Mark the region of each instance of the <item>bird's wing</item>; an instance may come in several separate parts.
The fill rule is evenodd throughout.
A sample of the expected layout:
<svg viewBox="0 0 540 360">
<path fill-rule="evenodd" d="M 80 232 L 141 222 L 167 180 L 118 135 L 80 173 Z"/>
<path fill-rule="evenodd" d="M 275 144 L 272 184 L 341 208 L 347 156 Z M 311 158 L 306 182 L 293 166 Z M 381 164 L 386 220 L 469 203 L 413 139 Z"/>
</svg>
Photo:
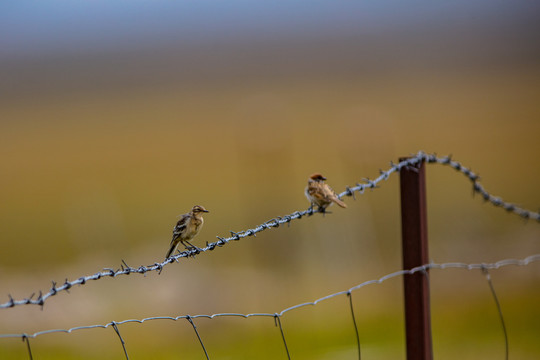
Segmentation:
<svg viewBox="0 0 540 360">
<path fill-rule="evenodd" d="M 323 192 L 322 194 L 320 187 L 316 185 L 318 184 L 312 183 L 311 182 L 308 186 L 307 191 L 308 194 L 313 197 L 317 199 L 324 199 Z"/>
<path fill-rule="evenodd" d="M 325 184 L 325 197 L 329 200 L 333 201 L 334 202 L 341 207 L 346 208 L 347 206 L 345 203 L 338 198 L 336 193 L 335 192 L 329 185 Z"/>
<path fill-rule="evenodd" d="M 330 202 L 332 199 L 332 191 L 328 186 L 327 184 L 320 184 L 314 183 L 310 188 L 308 191 L 311 196 L 316 199 L 323 202 Z"/>
<path fill-rule="evenodd" d="M 173 237 L 171 243 L 172 245 L 174 242 L 181 234 L 186 228 L 189 221 L 189 214 L 183 214 L 181 218 L 177 223 L 173 229 Z"/>
</svg>

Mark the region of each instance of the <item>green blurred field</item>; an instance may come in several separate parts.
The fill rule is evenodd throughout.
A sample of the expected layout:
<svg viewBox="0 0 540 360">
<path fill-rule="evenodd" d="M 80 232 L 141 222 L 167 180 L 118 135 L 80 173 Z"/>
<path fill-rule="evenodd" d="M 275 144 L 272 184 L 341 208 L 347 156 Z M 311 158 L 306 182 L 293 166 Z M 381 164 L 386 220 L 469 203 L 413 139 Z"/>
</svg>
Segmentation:
<svg viewBox="0 0 540 360">
<path fill-rule="evenodd" d="M 345 39 L 337 45 L 327 39 L 304 46 L 251 44 L 234 47 L 226 56 L 214 60 L 212 50 L 163 49 L 159 51 L 98 53 L 87 56 L 61 56 L 3 63 L 0 103 L 0 302 L 8 301 L 8 294 L 18 299 L 49 288 L 51 279 L 60 283 L 107 268 L 118 268 L 122 260 L 135 267 L 163 260 L 177 216 L 199 203 L 211 211 L 195 244 L 199 245 L 309 206 L 302 192 L 309 173 L 324 173 L 338 192 L 368 177 L 373 178 L 392 161 L 420 150 L 452 156 L 479 173 L 487 191 L 533 211 L 540 205 L 538 154 L 540 150 L 540 70 L 534 50 L 526 61 L 495 59 L 491 64 L 439 62 L 411 56 L 400 62 L 399 47 L 380 51 L 387 61 L 378 62 L 376 53 L 363 62 L 355 53 L 344 52 L 356 39 Z M 44 308 L 22 307 L 0 310 L 0 333 L 23 333 L 163 315 L 274 312 L 342 290 L 400 269 L 401 264 L 398 178 L 393 176 L 378 189 L 347 199 L 348 209 L 332 208 L 332 215 L 309 217 L 166 267 L 162 274 L 134 275 L 97 281 L 50 298 Z M 472 197 L 471 183 L 451 169 L 434 165 L 427 167 L 430 255 L 434 262 L 490 262 L 540 253 L 539 224 L 525 221 Z M 431 271 L 433 348 L 437 359 L 504 358 L 504 340 L 494 301 L 482 273 L 451 269 Z M 291 355 L 296 359 L 349 359 L 358 356 L 348 300 L 345 296 L 287 313 L 281 319 Z M 534 359 L 539 357 L 540 311 L 540 262 L 524 267 L 508 267 L 491 272 L 504 314 L 513 359 Z M 405 358 L 400 278 L 353 292 L 354 306 L 365 360 Z M 221 318 L 195 320 L 211 359 L 286 358 L 279 331 L 272 318 Z M 131 359 L 203 358 L 204 354 L 187 320 L 119 325 Z M 112 328 L 40 336 L 30 341 L 35 359 L 122 359 L 122 347 Z M 17 338 L 0 340 L 0 359 L 27 359 L 26 346 Z"/>
</svg>

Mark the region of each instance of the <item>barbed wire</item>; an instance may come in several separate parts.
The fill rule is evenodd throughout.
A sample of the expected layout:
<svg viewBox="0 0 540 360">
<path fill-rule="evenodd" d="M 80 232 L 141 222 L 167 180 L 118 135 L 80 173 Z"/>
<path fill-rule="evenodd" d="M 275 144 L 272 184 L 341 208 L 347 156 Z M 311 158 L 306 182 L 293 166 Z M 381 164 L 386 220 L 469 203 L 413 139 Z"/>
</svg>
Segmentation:
<svg viewBox="0 0 540 360">
<path fill-rule="evenodd" d="M 434 154 L 426 154 L 420 151 L 416 156 L 422 159 L 416 162 L 423 161 L 427 163 L 435 163 L 452 167 L 453 168 L 468 177 L 473 184 L 473 193 L 479 193 L 485 201 L 489 202 L 496 207 L 500 207 L 509 212 L 517 215 L 526 220 L 533 219 L 540 223 L 540 212 L 536 212 L 524 209 L 514 204 L 505 201 L 501 198 L 490 194 L 479 182 L 480 176 L 468 168 L 462 165 L 458 162 L 451 159 L 451 155 L 443 157 L 438 157 Z"/>
<path fill-rule="evenodd" d="M 352 303 L 352 292 L 372 284 L 380 284 L 386 281 L 397 277 L 419 273 L 427 275 L 427 271 L 431 269 L 437 269 L 441 270 L 455 268 L 470 270 L 481 270 L 487 281 L 498 310 L 500 320 L 503 328 L 507 355 L 508 355 L 508 339 L 501 308 L 489 271 L 509 266 L 526 266 L 534 262 L 540 261 L 540 254 L 535 254 L 522 259 L 506 259 L 491 263 L 464 263 L 458 262 L 440 263 L 430 263 L 407 270 L 400 270 L 375 279 L 363 282 L 346 290 L 327 295 L 310 302 L 301 303 L 274 313 L 250 313 L 246 314 L 236 313 L 218 313 L 210 315 L 205 314 L 172 316 L 157 316 L 140 319 L 131 319 L 120 321 L 112 321 L 106 324 L 89 325 L 73 327 L 68 329 L 53 329 L 36 332 L 32 334 L 23 333 L 15 334 L 0 334 L 0 339 L 15 338 L 21 338 L 26 344 L 30 359 L 32 355 L 29 339 L 47 334 L 60 333 L 71 333 L 75 331 L 112 327 L 120 340 L 126 359 L 129 359 L 126 344 L 120 333 L 118 326 L 129 323 L 137 323 L 141 324 L 148 321 L 161 320 L 176 320 L 185 319 L 191 324 L 201 345 L 207 359 L 210 358 L 193 319 L 204 318 L 212 319 L 222 317 L 239 317 L 243 318 L 258 317 L 267 317 L 274 318 L 275 325 L 279 327 L 280 332 L 287 356 L 290 360 L 290 355 L 281 321 L 281 317 L 285 314 L 303 307 L 312 306 L 333 298 L 344 295 L 349 297 L 351 313 L 356 334 L 359 355 L 360 359 L 360 340 Z"/>
<path fill-rule="evenodd" d="M 123 259 L 119 269 L 107 268 L 90 276 L 83 276 L 71 281 L 66 278 L 65 282 L 58 286 L 58 282 L 52 281 L 52 287 L 44 294 L 41 290 L 34 300 L 35 292 L 29 297 L 19 300 L 15 300 L 8 294 L 9 301 L 0 304 L 0 308 L 10 308 L 21 305 L 39 305 L 43 307 L 46 300 L 62 291 L 68 291 L 76 285 L 84 285 L 90 281 L 111 277 L 116 277 L 120 275 L 143 274 L 153 271 L 161 272 L 165 266 L 180 259 L 194 256 L 223 246 L 232 241 L 237 241 L 243 238 L 253 236 L 265 230 L 279 227 L 283 224 L 289 224 L 294 220 L 301 219 L 306 216 L 310 216 L 323 210 L 310 208 L 303 211 L 296 211 L 290 214 L 271 219 L 253 228 L 237 232 L 231 231 L 231 237 L 223 237 L 217 236 L 218 242 L 206 243 L 206 247 L 198 249 L 185 250 L 160 262 L 156 262 L 151 265 L 142 265 L 136 268 L 128 265 Z M 355 193 L 363 194 L 366 189 L 374 189 L 379 188 L 378 183 L 385 181 L 394 173 L 400 172 L 404 168 L 413 168 L 424 162 L 428 164 L 439 164 L 449 166 L 463 174 L 473 183 L 473 192 L 481 195 L 484 200 L 511 213 L 517 214 L 524 219 L 533 219 L 540 222 L 540 213 L 527 210 L 503 200 L 499 197 L 491 195 L 479 182 L 479 176 L 468 168 L 451 159 L 451 156 L 439 157 L 435 154 L 427 154 L 421 151 L 414 155 L 396 164 L 391 162 L 388 171 L 379 170 L 380 174 L 376 179 L 372 180 L 368 178 L 363 179 L 364 183 L 358 183 L 352 187 L 347 186 L 345 191 L 338 194 L 339 199 L 345 196 L 355 197 Z"/>
</svg>

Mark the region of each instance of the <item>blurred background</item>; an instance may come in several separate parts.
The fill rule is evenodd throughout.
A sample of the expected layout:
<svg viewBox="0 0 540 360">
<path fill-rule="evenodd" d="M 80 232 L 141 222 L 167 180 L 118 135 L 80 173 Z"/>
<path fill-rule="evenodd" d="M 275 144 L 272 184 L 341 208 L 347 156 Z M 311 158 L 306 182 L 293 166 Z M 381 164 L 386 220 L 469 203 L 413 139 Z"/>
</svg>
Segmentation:
<svg viewBox="0 0 540 360">
<path fill-rule="evenodd" d="M 61 283 L 108 268 L 119 268 L 122 259 L 134 268 L 164 259 L 177 217 L 198 203 L 210 210 L 196 245 L 260 224 L 268 219 L 309 207 L 303 193 L 309 173 L 322 172 L 338 192 L 389 167 L 389 162 L 421 150 L 454 157 L 480 174 L 484 187 L 493 194 L 532 210 L 539 209 L 540 99 L 540 4 L 527 1 L 456 0 L 451 2 L 397 1 L 357 2 L 343 1 L 229 2 L 201 1 L 1 2 L 0 10 L 0 302 L 50 289 L 51 280 Z M 90 283 L 49 299 L 43 309 L 29 306 L 0 310 L 0 333 L 22 333 L 162 315 L 276 312 L 399 270 L 401 263 L 398 179 L 395 175 L 376 190 L 347 199 L 348 209 L 332 208 L 332 215 L 310 217 L 166 267 L 162 274 L 133 275 Z M 540 252 L 540 227 L 473 198 L 471 184 L 455 171 L 433 164 L 427 168 L 430 257 L 435 262 L 491 262 L 506 258 L 522 258 Z M 461 270 L 433 271 L 431 277 L 434 354 L 439 359 L 503 358 L 504 339 L 493 298 L 483 274 Z M 281 320 L 292 357 L 310 359 L 349 359 L 358 356 L 347 297 L 338 298 L 286 314 Z M 525 267 L 510 267 L 491 272 L 508 328 L 511 357 L 532 360 L 540 355 L 540 263 Z M 353 293 L 364 359 L 403 359 L 405 355 L 401 277 Z M 196 320 L 196 324 L 211 358 L 285 358 L 280 335 L 271 318 Z M 203 352 L 187 320 L 119 325 L 131 359 L 203 358 Z M 122 358 L 122 349 L 114 331 L 109 328 L 40 336 L 30 340 L 34 357 L 42 359 Z M 18 339 L 0 339 L 0 358 L 27 359 L 25 345 Z"/>
</svg>

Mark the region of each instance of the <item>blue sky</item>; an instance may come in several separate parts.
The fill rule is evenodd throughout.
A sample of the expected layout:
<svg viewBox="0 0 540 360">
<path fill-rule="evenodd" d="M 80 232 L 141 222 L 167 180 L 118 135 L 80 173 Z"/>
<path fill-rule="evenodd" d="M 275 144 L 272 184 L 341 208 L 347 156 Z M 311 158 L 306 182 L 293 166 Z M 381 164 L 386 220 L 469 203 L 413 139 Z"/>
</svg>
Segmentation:
<svg viewBox="0 0 540 360">
<path fill-rule="evenodd" d="M 419 26 L 436 26 L 440 24 L 470 24 L 497 21 L 511 21 L 510 17 L 525 17 L 532 21 L 537 17 L 539 6 L 531 2 L 517 1 L 510 3 L 482 0 L 469 1 L 465 0 L 437 2 L 421 1 L 294 1 L 260 2 L 242 0 L 224 1 L 144 1 L 140 0 L 120 1 L 13 1 L 0 3 L 0 53 L 4 56 L 16 56 L 81 49 L 100 50 L 113 49 L 119 46 L 131 47 L 144 46 L 154 43 L 181 42 L 235 41 L 241 39 L 313 38 L 319 36 L 338 36 L 342 34 L 355 34 L 379 32 L 402 27 Z"/>
</svg>

